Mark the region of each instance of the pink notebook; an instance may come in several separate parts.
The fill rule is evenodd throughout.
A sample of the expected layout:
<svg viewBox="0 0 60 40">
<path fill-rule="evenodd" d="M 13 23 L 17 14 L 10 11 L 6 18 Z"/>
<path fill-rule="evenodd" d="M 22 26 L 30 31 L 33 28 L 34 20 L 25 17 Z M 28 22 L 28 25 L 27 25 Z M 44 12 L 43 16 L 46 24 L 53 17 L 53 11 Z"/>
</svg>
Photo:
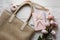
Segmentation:
<svg viewBox="0 0 60 40">
<path fill-rule="evenodd" d="M 33 20 L 34 24 L 34 27 L 35 31 L 38 31 L 46 29 L 45 25 L 46 19 L 46 12 L 42 11 L 38 12 L 36 12 L 32 13 Z"/>
</svg>

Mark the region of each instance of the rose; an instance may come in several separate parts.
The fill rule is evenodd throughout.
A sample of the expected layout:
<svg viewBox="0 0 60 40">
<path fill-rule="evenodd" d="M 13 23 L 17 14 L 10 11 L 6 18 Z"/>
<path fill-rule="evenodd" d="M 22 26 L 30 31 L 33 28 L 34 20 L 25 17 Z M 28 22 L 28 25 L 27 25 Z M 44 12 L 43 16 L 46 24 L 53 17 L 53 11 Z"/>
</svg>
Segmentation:
<svg viewBox="0 0 60 40">
<path fill-rule="evenodd" d="M 48 14 L 48 19 L 51 20 L 55 19 L 54 18 L 54 16 L 50 14 L 49 16 Z"/>
</svg>

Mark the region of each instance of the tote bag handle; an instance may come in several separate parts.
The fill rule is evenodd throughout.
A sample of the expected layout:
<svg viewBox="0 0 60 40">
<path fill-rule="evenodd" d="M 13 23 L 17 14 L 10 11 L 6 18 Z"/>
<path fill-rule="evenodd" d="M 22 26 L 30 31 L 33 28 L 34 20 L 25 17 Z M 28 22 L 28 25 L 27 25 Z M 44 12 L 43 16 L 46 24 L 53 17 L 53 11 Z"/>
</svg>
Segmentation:
<svg viewBox="0 0 60 40">
<path fill-rule="evenodd" d="M 31 12 L 27 20 L 26 19 L 26 23 L 25 21 L 21 28 L 21 30 L 23 30 L 25 26 L 26 26 L 29 21 L 31 17 L 33 12 L 33 8 L 32 3 L 28 2 L 30 1 L 24 1 L 26 2 L 22 3 L 22 5 L 20 5 L 18 9 L 13 13 L 9 19 L 9 22 L 12 22 L 17 13 L 19 12 L 21 8 L 27 5 L 29 5 L 31 8 Z"/>
</svg>

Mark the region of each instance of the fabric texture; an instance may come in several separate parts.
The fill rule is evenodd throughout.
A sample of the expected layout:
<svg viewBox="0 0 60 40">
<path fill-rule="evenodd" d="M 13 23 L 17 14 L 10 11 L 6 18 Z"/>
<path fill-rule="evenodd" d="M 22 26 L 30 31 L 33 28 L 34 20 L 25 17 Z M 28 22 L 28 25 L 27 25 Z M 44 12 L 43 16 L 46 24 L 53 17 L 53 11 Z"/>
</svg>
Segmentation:
<svg viewBox="0 0 60 40">
<path fill-rule="evenodd" d="M 14 16 L 15 15 L 16 15 L 19 10 L 25 5 L 26 5 L 26 4 L 31 6 L 31 11 L 32 11 L 32 7 L 30 3 L 29 5 L 29 2 L 25 2 L 27 3 L 22 4 L 22 6 L 20 6 L 18 10 L 16 12 L 12 13 L 8 12 L 10 11 L 5 10 L 3 11 L 1 16 L 0 19 L 0 40 L 31 40 L 31 38 L 33 35 L 31 34 L 34 34 L 34 29 L 29 26 L 28 23 L 31 17 L 31 14 L 30 16 L 26 22 L 26 23 Z M 24 27 L 22 31 L 21 28 L 23 27 Z M 31 12 L 31 13 L 32 13 L 32 12 Z"/>
</svg>

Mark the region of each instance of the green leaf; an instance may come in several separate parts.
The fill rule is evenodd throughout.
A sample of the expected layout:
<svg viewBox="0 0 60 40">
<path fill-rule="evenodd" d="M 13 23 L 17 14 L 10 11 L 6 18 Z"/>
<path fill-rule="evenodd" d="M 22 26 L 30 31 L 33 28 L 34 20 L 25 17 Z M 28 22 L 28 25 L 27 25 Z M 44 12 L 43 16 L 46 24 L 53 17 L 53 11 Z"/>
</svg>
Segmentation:
<svg viewBox="0 0 60 40">
<path fill-rule="evenodd" d="M 38 40 L 42 40 L 43 39 L 39 36 Z"/>
</svg>

